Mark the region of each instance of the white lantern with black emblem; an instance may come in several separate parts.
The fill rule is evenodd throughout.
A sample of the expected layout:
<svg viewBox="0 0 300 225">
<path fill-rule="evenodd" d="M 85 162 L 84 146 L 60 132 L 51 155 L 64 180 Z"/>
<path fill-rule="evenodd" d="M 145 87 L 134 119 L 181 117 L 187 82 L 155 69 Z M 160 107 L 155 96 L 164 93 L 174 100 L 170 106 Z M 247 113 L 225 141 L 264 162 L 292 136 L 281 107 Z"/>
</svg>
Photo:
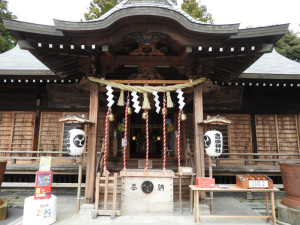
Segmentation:
<svg viewBox="0 0 300 225">
<path fill-rule="evenodd" d="M 216 157 L 221 155 L 222 154 L 223 144 L 223 140 L 222 133 L 216 130 L 210 130 L 206 132 L 204 138 L 205 149 L 207 154 L 212 157 Z"/>
<path fill-rule="evenodd" d="M 69 154 L 73 156 L 81 155 L 83 153 L 85 146 L 86 136 L 84 130 L 78 129 L 73 129 L 68 132 L 68 142 Z"/>
</svg>

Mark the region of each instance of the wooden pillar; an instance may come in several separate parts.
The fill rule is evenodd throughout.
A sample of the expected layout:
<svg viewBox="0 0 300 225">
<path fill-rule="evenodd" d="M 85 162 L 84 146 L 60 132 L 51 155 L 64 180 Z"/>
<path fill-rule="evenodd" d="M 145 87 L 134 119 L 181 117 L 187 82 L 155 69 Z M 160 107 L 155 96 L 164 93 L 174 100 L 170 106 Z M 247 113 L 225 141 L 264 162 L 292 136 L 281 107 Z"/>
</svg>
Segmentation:
<svg viewBox="0 0 300 225">
<path fill-rule="evenodd" d="M 94 124 L 90 124 L 89 128 L 88 139 L 88 143 L 86 169 L 86 177 L 85 198 L 85 203 L 90 204 L 94 202 L 95 187 L 96 169 L 96 157 L 97 153 L 96 149 L 97 131 L 98 108 L 99 88 L 99 84 L 97 83 L 92 82 L 90 88 L 90 99 L 89 114 L 89 118 L 93 123 Z"/>
<path fill-rule="evenodd" d="M 194 113 L 194 146 L 195 160 L 196 176 L 199 177 L 205 177 L 205 167 L 204 148 L 203 127 L 202 123 L 203 121 L 203 103 L 202 86 L 198 85 L 194 87 L 194 103 L 193 107 Z M 205 198 L 205 194 L 204 193 L 200 195 L 201 201 L 202 204 Z"/>
<path fill-rule="evenodd" d="M 203 103 L 202 86 L 198 85 L 194 87 L 194 142 L 195 160 L 196 176 L 201 177 L 199 176 L 204 177 L 205 175 L 204 154 L 204 148 L 203 129 L 203 125 L 200 124 L 203 122 Z"/>
</svg>

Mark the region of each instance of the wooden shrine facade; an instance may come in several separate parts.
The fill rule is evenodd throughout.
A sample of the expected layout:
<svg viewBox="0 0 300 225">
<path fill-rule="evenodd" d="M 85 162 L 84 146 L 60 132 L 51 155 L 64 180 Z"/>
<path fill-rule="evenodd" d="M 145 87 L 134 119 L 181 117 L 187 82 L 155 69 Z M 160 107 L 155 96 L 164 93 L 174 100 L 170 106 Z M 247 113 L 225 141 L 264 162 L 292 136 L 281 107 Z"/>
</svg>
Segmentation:
<svg viewBox="0 0 300 225">
<path fill-rule="evenodd" d="M 121 2 L 109 12 L 98 19 L 90 22 L 71 22 L 54 20 L 55 26 L 40 25 L 11 20 L 4 20 L 5 26 L 16 38 L 21 49 L 27 50 L 51 70 L 54 74 L 13 69 L 0 71 L 1 92 L 1 125 L 2 138 L 0 144 L 2 157 L 9 156 L 16 150 L 20 157 L 36 156 L 36 152 L 59 152 L 60 156 L 64 156 L 65 146 L 64 140 L 66 132 L 74 126 L 59 123 L 58 119 L 71 114 L 82 116 L 94 122 L 87 127 L 88 139 L 86 154 L 86 202 L 93 202 L 96 172 L 97 154 L 101 152 L 104 133 L 104 124 L 107 103 L 105 86 L 89 81 L 86 77 L 92 77 L 132 84 L 167 85 L 186 82 L 203 77 L 207 79 L 205 83 L 183 90 L 186 104 L 184 109 L 188 119 L 183 125 L 182 146 L 182 159 L 188 163 L 189 149 L 194 153 L 195 169 L 198 176 L 205 176 L 205 159 L 203 141 L 203 135 L 207 127 L 202 124 L 207 115 L 221 115 L 233 121 L 229 127 L 220 127 L 225 137 L 225 153 L 299 153 L 299 109 L 297 101 L 300 91 L 296 85 L 287 88 L 283 87 L 284 79 L 276 81 L 281 85 L 270 87 L 251 85 L 248 78 L 239 79 L 240 74 L 264 54 L 271 51 L 275 42 L 283 36 L 288 28 L 288 24 L 248 29 L 239 29 L 239 24 L 223 25 L 204 24 L 193 19 L 176 6 L 172 1 L 130 0 Z M 124 107 L 112 106 L 116 120 L 110 124 L 109 141 L 109 155 L 112 166 L 121 161 L 118 154 L 120 142 L 117 138 L 119 127 L 122 122 Z M 168 110 L 170 124 L 176 128 L 177 104 Z M 131 114 L 132 128 L 141 126 L 140 116 Z M 137 160 L 141 155 L 135 158 L 131 151 L 133 144 L 129 144 L 127 158 Z M 159 130 L 160 120 L 153 110 L 153 117 Z M 176 159 L 175 148 L 170 151 L 170 159 Z M 161 134 L 153 132 L 154 140 L 158 141 Z M 170 129 L 170 135 L 174 138 L 176 129 Z M 160 160 L 159 145 L 155 157 Z M 150 98 L 150 104 L 154 110 L 153 98 Z M 228 158 L 236 159 L 240 156 L 232 155 Z M 131 140 L 137 130 L 132 130 Z M 171 98 L 176 99 L 176 94 L 172 93 Z M 120 95 L 116 89 L 115 97 Z"/>
</svg>

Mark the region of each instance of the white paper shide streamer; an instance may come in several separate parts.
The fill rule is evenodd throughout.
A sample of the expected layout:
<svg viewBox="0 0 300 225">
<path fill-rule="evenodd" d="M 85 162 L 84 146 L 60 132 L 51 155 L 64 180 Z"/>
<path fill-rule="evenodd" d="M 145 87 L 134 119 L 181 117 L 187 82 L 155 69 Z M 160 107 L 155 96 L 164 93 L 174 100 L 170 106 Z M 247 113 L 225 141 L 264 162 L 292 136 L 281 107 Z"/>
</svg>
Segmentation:
<svg viewBox="0 0 300 225">
<path fill-rule="evenodd" d="M 139 112 L 141 108 L 139 105 L 139 99 L 138 101 L 139 96 L 138 96 L 136 91 L 132 91 L 131 95 L 133 98 L 132 97 L 133 107 L 135 108 L 134 112 L 136 113 L 140 113 Z"/>
<path fill-rule="evenodd" d="M 161 108 L 160 105 L 160 103 L 158 93 L 157 91 L 153 91 L 153 95 L 155 96 L 154 100 L 155 102 L 156 112 L 159 113 Z"/>
<path fill-rule="evenodd" d="M 178 93 L 177 98 L 179 99 L 178 104 L 179 102 L 179 109 L 181 109 L 182 110 L 185 104 L 184 101 L 183 93 L 181 89 L 177 89 L 176 92 Z"/>
<path fill-rule="evenodd" d="M 107 91 L 106 95 L 108 96 L 107 98 L 108 104 L 106 105 L 110 108 L 111 108 L 115 101 L 113 99 L 114 95 L 112 94 L 113 92 L 113 90 L 111 86 L 109 85 L 106 86 Z"/>
</svg>

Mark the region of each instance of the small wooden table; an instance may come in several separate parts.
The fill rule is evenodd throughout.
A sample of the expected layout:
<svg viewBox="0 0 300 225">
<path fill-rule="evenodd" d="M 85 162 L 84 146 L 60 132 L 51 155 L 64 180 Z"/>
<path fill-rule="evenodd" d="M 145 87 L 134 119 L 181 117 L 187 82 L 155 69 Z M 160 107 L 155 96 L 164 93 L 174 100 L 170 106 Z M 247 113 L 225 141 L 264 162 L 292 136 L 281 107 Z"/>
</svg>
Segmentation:
<svg viewBox="0 0 300 225">
<path fill-rule="evenodd" d="M 199 224 L 199 218 L 252 218 L 266 218 L 268 222 L 270 218 L 272 221 L 273 219 L 273 224 L 276 225 L 275 205 L 274 198 L 274 191 L 278 191 L 280 190 L 275 188 L 271 189 L 244 189 L 235 185 L 229 185 L 229 189 L 222 189 L 217 186 L 214 188 L 197 188 L 196 185 L 189 185 L 190 189 L 195 192 L 194 193 L 194 218 L 197 225 Z M 266 210 L 266 216 L 251 216 L 229 215 L 199 215 L 199 192 L 264 192 L 265 194 Z M 269 215 L 269 199 L 268 195 L 270 192 L 271 200 L 272 216 Z M 212 199 L 210 199 L 212 205 Z"/>
</svg>

